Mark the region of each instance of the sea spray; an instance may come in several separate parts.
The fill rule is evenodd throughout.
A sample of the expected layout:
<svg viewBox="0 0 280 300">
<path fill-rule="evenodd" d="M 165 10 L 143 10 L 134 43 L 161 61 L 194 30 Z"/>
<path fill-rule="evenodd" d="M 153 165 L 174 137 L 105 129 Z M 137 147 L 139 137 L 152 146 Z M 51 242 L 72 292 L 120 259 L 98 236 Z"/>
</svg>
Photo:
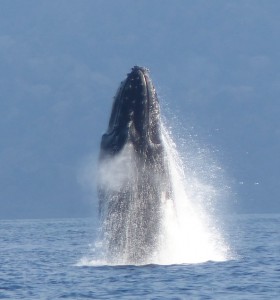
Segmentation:
<svg viewBox="0 0 280 300">
<path fill-rule="evenodd" d="M 173 199 L 166 202 L 162 205 L 163 215 L 163 224 L 159 254 L 159 264 L 195 263 L 209 261 L 221 261 L 226 260 L 229 256 L 229 248 L 224 239 L 221 231 L 218 227 L 218 223 L 211 211 L 213 212 L 214 201 L 217 196 L 217 188 L 209 183 L 202 180 L 194 169 L 195 165 L 192 164 L 192 169 L 182 160 L 171 137 L 172 136 L 162 124 L 162 130 L 164 145 L 167 152 L 173 190 Z M 186 159 L 195 161 L 194 153 Z M 209 173 L 214 171 L 205 164 L 204 168 L 208 168 Z"/>
<path fill-rule="evenodd" d="M 85 257 L 80 261 L 79 265 L 89 265 L 164 264 L 199 263 L 207 261 L 225 261 L 231 257 L 230 249 L 224 238 L 224 234 L 217 215 L 215 215 L 215 207 L 220 191 L 217 185 L 221 184 L 209 179 L 217 177 L 214 173 L 221 168 L 214 167 L 206 160 L 208 155 L 204 154 L 203 165 L 197 159 L 195 151 L 188 151 L 187 158 L 180 154 L 168 128 L 161 123 L 161 132 L 170 174 L 170 184 L 172 188 L 172 195 L 163 194 L 160 206 L 160 226 L 153 249 L 144 260 L 135 262 L 129 252 L 145 246 L 137 244 L 137 237 L 130 238 L 129 233 L 137 228 L 141 232 L 140 226 L 144 226 L 139 220 L 144 211 L 137 203 L 131 205 L 127 216 L 114 214 L 107 216 L 107 220 L 102 219 L 99 231 L 99 237 L 96 241 L 90 257 Z M 129 144 L 119 155 L 99 166 L 99 180 L 110 189 L 121 189 L 122 185 L 133 184 L 134 180 L 130 181 L 134 176 L 135 162 Z M 116 244 L 120 242 L 126 243 L 122 253 L 114 251 L 110 252 L 111 248 L 108 244 L 109 239 L 107 235 L 114 235 Z M 204 172 L 209 174 L 206 178 L 200 174 Z"/>
</svg>

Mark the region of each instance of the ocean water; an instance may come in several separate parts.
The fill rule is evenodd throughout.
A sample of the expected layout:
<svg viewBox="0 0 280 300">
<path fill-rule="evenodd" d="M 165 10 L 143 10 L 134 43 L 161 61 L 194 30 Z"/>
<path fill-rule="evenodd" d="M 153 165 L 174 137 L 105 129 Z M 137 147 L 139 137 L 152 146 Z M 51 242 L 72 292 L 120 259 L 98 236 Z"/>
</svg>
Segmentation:
<svg viewBox="0 0 280 300">
<path fill-rule="evenodd" d="M 14 220 L 0 220 L 0 299 L 7 299 L 280 299 L 280 215 L 236 215 L 227 217 L 226 227 L 224 233 L 231 250 L 231 256 L 223 261 L 207 261 L 200 263 L 193 263 L 162 265 L 153 264 L 139 266 L 127 265 L 111 266 L 100 263 L 95 259 L 94 244 L 96 237 L 96 224 L 93 219 Z"/>
</svg>

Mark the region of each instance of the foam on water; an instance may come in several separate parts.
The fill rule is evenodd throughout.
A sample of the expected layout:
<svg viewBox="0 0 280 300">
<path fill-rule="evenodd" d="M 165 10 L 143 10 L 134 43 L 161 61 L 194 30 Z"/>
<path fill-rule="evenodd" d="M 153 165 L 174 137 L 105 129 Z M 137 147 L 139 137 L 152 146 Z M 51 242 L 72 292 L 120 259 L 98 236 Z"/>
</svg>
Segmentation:
<svg viewBox="0 0 280 300">
<path fill-rule="evenodd" d="M 171 176 L 172 196 L 169 198 L 163 195 L 161 205 L 161 228 L 158 239 L 158 247 L 143 264 L 166 264 L 199 263 L 209 261 L 224 261 L 231 258 L 230 249 L 223 236 L 223 231 L 220 227 L 215 211 L 215 201 L 218 196 L 218 187 L 215 187 L 215 181 L 207 182 L 207 178 L 202 178 L 201 173 L 198 169 L 201 169 L 201 165 L 196 165 L 195 153 L 188 152 L 188 157 L 184 161 L 177 151 L 176 146 L 165 126 L 162 124 L 162 133 L 164 145 L 167 155 L 167 160 Z M 101 171 L 103 178 L 107 184 L 114 188 L 119 187 L 122 179 L 126 180 L 129 175 L 127 163 L 128 161 L 126 150 L 115 160 L 116 165 L 111 162 L 104 167 Z M 102 238 L 96 241 L 95 245 L 92 249 L 92 254 L 81 259 L 78 265 L 89 265 L 93 266 L 102 265 L 126 265 L 125 254 L 121 260 L 110 257 L 110 260 L 106 259 L 106 241 Z M 208 173 L 208 178 L 215 178 L 213 167 L 204 160 L 204 172 Z M 121 169 L 125 172 L 120 173 L 120 165 L 127 166 Z M 116 168 L 118 176 L 112 176 Z"/>
</svg>

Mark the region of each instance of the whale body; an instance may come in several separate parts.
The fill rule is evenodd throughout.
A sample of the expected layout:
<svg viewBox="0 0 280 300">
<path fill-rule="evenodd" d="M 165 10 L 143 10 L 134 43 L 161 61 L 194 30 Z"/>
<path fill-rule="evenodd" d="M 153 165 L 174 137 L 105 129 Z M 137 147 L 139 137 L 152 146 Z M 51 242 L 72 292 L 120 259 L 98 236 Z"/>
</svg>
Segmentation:
<svg viewBox="0 0 280 300">
<path fill-rule="evenodd" d="M 157 95 L 147 69 L 135 66 L 120 85 L 114 99 L 107 132 L 102 136 L 100 149 L 98 185 L 99 207 L 99 213 L 102 224 L 102 230 L 106 259 L 113 262 L 129 264 L 140 264 L 149 261 L 157 253 L 160 242 L 160 235 L 162 224 L 162 203 L 172 195 L 168 162 L 163 140 L 163 134 L 161 128 L 160 108 Z"/>
</svg>

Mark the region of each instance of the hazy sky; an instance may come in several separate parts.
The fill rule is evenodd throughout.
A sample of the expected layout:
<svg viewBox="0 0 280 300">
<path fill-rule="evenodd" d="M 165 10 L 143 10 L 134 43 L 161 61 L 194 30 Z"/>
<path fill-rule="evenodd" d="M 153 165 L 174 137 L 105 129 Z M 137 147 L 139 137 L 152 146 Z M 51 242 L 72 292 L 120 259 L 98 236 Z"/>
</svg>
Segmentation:
<svg viewBox="0 0 280 300">
<path fill-rule="evenodd" d="M 96 198 L 89 179 L 94 172 L 101 134 L 105 131 L 110 113 L 112 98 L 119 84 L 131 67 L 137 64 L 149 67 L 165 110 L 174 116 L 185 130 L 197 136 L 198 142 L 212 150 L 225 171 L 231 194 L 230 199 L 236 212 L 280 212 L 279 170 L 280 136 L 279 106 L 280 84 L 280 2 L 271 0 L 202 1 L 126 0 L 88 1 L 61 0 L 55 1 L 25 0 L 0 0 L 0 115 L 1 145 L 0 154 L 0 218 L 25 218 L 86 216 L 93 214 L 96 206 Z"/>
</svg>

